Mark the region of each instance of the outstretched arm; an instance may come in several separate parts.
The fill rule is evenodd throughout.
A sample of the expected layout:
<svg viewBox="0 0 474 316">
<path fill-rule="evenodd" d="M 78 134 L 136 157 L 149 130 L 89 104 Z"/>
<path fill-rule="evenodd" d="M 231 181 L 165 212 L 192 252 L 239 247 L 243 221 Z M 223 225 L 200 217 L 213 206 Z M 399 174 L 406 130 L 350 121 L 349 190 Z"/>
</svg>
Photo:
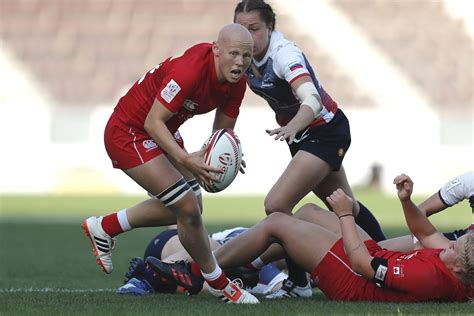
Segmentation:
<svg viewBox="0 0 474 316">
<path fill-rule="evenodd" d="M 420 209 L 425 212 L 427 216 L 437 213 L 462 201 L 467 200 L 474 196 L 474 171 L 470 171 L 456 177 L 445 183 L 441 189 L 419 205 Z"/>
<path fill-rule="evenodd" d="M 444 248 L 449 246 L 449 240 L 440 233 L 435 228 L 428 219 L 423 211 L 416 206 L 411 199 L 411 195 L 413 191 L 413 181 L 406 175 L 403 174 L 396 177 L 393 182 L 396 186 L 398 195 L 402 206 L 407 224 L 412 233 L 420 242 L 425 248 Z"/>
<path fill-rule="evenodd" d="M 308 126 L 315 118 L 319 116 L 322 109 L 322 101 L 312 80 L 308 74 L 297 79 L 291 84 L 291 88 L 301 101 L 300 107 L 297 113 L 290 121 L 287 125 L 276 129 L 265 131 L 271 136 L 275 136 L 275 140 L 286 140 L 290 145 L 293 141 L 296 134 Z"/>
<path fill-rule="evenodd" d="M 368 279 L 373 279 L 375 272 L 371 265 L 373 258 L 368 251 L 363 241 L 358 234 L 356 225 L 352 210 L 353 201 L 350 197 L 346 195 L 342 189 L 338 189 L 325 199 L 331 205 L 332 209 L 339 218 L 343 242 L 345 250 L 351 264 L 352 269 L 356 272 L 359 273 Z"/>
</svg>

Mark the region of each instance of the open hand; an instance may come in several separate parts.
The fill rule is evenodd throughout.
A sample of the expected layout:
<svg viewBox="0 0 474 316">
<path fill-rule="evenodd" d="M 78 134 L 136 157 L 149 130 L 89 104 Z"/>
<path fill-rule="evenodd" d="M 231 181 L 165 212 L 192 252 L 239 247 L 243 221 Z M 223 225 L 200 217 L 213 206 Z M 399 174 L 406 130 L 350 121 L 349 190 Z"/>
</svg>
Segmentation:
<svg viewBox="0 0 474 316">
<path fill-rule="evenodd" d="M 286 140 L 288 144 L 292 144 L 294 139 L 297 132 L 297 130 L 293 129 L 290 127 L 286 126 L 282 126 L 282 127 L 276 129 L 270 130 L 266 130 L 267 133 L 271 136 L 275 135 L 275 140 L 279 140 L 281 141 Z"/>
</svg>

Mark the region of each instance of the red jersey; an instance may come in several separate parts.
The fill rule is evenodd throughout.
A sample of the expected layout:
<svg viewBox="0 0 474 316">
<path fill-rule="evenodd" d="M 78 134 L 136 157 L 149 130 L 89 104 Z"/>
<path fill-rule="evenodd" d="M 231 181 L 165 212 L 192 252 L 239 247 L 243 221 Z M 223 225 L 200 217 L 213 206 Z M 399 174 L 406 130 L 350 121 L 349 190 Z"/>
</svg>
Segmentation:
<svg viewBox="0 0 474 316">
<path fill-rule="evenodd" d="M 218 82 L 215 68 L 214 57 L 211 43 L 201 43 L 190 48 L 181 56 L 169 58 L 150 71 L 133 85 L 129 91 L 120 100 L 114 111 L 122 123 L 128 126 L 143 130 L 145 120 L 155 99 L 155 98 L 168 109 L 175 114 L 166 124 L 172 134 L 188 119 L 197 114 L 203 114 L 219 108 L 228 116 L 234 118 L 238 116 L 241 103 L 244 96 L 246 85 L 246 79 L 244 75 L 236 84 Z"/>
<path fill-rule="evenodd" d="M 467 301 L 471 291 L 470 287 L 463 284 L 449 271 L 439 257 L 440 249 L 422 249 L 409 253 L 405 253 L 383 249 L 373 240 L 364 242 L 372 256 L 387 259 L 388 263 L 384 284 L 381 288 L 372 280 L 367 280 L 352 270 L 348 259 L 344 251 L 343 244 L 341 238 L 331 249 L 319 265 L 314 270 L 311 277 L 328 297 L 335 300 L 366 301 L 414 302 L 429 301 Z"/>
</svg>

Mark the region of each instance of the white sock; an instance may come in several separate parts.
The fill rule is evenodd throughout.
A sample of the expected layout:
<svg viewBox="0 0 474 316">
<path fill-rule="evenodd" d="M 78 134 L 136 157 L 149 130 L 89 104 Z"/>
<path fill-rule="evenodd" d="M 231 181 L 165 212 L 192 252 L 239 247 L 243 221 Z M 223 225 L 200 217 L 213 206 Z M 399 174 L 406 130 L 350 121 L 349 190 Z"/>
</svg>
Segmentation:
<svg viewBox="0 0 474 316">
<path fill-rule="evenodd" d="M 260 257 L 257 257 L 255 260 L 250 263 L 252 267 L 253 267 L 258 270 L 262 269 L 266 264 L 264 263 Z"/>
<path fill-rule="evenodd" d="M 117 212 L 117 216 L 119 223 L 121 227 L 124 232 L 127 231 L 131 230 L 132 228 L 128 220 L 126 213 L 126 209 L 124 209 Z"/>
<path fill-rule="evenodd" d="M 211 281 L 218 279 L 222 273 L 222 269 L 220 267 L 217 263 L 217 261 L 215 258 L 214 253 L 212 253 L 212 256 L 216 266 L 214 270 L 210 273 L 206 273 L 201 270 L 202 276 L 203 274 L 204 279 Z"/>
</svg>

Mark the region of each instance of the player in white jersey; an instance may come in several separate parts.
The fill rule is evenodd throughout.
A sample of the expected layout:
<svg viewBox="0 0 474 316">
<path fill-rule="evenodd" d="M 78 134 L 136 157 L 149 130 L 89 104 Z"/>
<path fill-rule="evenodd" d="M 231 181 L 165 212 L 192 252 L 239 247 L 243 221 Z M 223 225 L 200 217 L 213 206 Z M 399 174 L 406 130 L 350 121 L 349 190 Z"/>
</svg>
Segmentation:
<svg viewBox="0 0 474 316">
<path fill-rule="evenodd" d="M 245 26 L 250 32 L 254 41 L 253 61 L 247 72 L 247 82 L 252 91 L 266 100 L 275 113 L 277 122 L 280 127 L 266 131 L 277 140 L 287 141 L 292 157 L 290 163 L 265 198 L 265 210 L 267 215 L 277 212 L 291 214 L 296 204 L 310 192 L 313 192 L 331 209 L 325 198 L 338 188 L 343 189 L 353 200 L 353 211 L 357 224 L 361 227 L 376 241 L 386 239 L 377 221 L 368 209 L 355 199 L 341 163 L 351 143 L 350 129 L 348 120 L 342 111 L 321 85 L 305 55 L 295 44 L 288 40 L 279 32 L 275 30 L 275 15 L 270 5 L 261 0 L 245 0 L 237 4 L 234 14 L 234 22 Z M 300 296 L 311 296 L 311 291 L 304 272 L 293 273 L 292 263 L 288 261 L 290 280 L 279 295 L 296 294 Z M 295 293 L 300 289 L 301 293 Z"/>
<path fill-rule="evenodd" d="M 443 185 L 439 191 L 435 193 L 419 205 L 420 209 L 424 211 L 427 216 L 431 216 L 465 200 L 469 201 L 471 207 L 474 215 L 474 170 L 455 177 Z M 450 233 L 445 233 L 445 236 L 451 240 L 455 240 L 466 233 L 467 229 L 459 229 L 461 230 L 456 230 Z M 472 230 L 474 227 L 470 226 Z"/>
<path fill-rule="evenodd" d="M 470 171 L 456 177 L 447 182 L 439 191 L 420 204 L 420 208 L 424 210 L 427 216 L 435 214 L 464 200 L 474 199 L 474 171 Z"/>
<path fill-rule="evenodd" d="M 146 266 L 142 258 L 136 257 L 131 260 L 129 270 L 126 274 L 124 284 L 116 290 L 120 294 L 145 295 L 156 293 L 167 293 L 184 292 L 184 288 L 178 286 L 171 280 L 162 279 Z M 228 270 L 226 273 L 231 280 L 233 277 L 242 278 L 248 291 L 255 294 L 270 294 L 279 290 L 283 281 L 287 278 L 287 274 L 283 273 L 275 264 L 271 263 L 258 272 L 250 271 L 244 268 Z M 179 240 L 176 229 L 169 229 L 160 233 L 151 240 L 146 249 L 144 255 L 144 259 L 151 256 L 164 260 L 191 260 Z M 236 227 L 219 232 L 211 234 L 209 239 L 211 247 L 214 250 L 248 229 L 244 227 Z"/>
</svg>

